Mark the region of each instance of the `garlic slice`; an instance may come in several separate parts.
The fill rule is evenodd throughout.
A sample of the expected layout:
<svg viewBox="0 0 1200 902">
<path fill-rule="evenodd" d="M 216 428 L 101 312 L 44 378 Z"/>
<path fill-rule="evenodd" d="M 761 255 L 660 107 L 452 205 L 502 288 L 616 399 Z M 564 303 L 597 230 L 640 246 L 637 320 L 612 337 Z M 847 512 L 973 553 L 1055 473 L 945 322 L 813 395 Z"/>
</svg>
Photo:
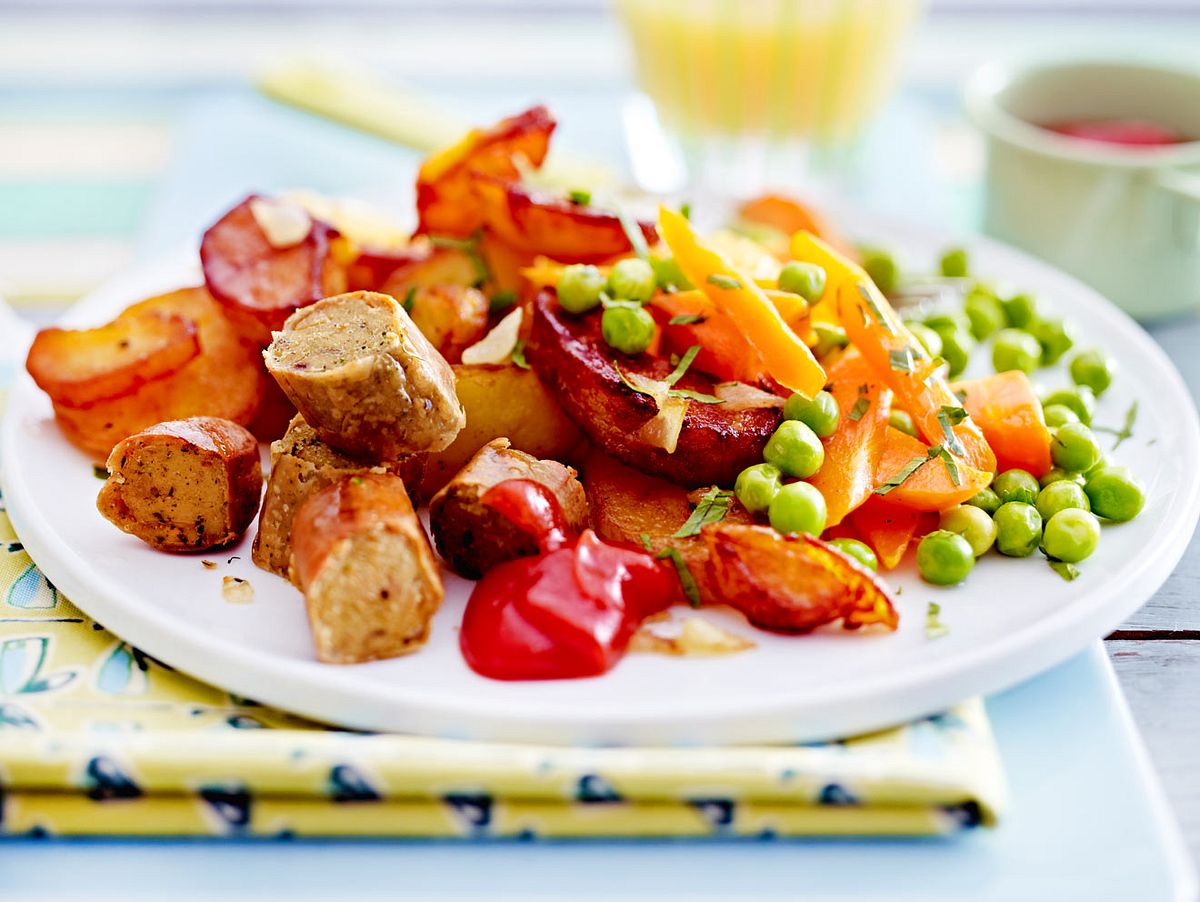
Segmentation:
<svg viewBox="0 0 1200 902">
<path fill-rule="evenodd" d="M 508 363 L 518 340 L 523 318 L 523 308 L 517 307 L 511 311 L 486 335 L 479 341 L 464 350 L 461 356 L 462 363 L 471 365 L 484 364 L 501 364 Z"/>
<path fill-rule="evenodd" d="M 261 197 L 250 200 L 250 210 L 256 222 L 271 246 L 280 251 L 300 244 L 309 234 L 312 228 L 312 219 L 308 212 L 298 204 L 287 201 Z"/>
<path fill-rule="evenodd" d="M 767 392 L 745 383 L 736 381 L 721 383 L 715 386 L 713 394 L 726 403 L 725 410 L 780 408 L 784 406 L 784 399 L 774 394 Z"/>
<path fill-rule="evenodd" d="M 645 623 L 631 639 L 629 650 L 679 656 L 712 656 L 738 653 L 755 647 L 755 643 L 747 638 L 734 634 L 699 617 L 690 617 L 683 620 L 677 633 L 669 634 L 659 627 L 679 624 L 657 624 Z"/>
</svg>

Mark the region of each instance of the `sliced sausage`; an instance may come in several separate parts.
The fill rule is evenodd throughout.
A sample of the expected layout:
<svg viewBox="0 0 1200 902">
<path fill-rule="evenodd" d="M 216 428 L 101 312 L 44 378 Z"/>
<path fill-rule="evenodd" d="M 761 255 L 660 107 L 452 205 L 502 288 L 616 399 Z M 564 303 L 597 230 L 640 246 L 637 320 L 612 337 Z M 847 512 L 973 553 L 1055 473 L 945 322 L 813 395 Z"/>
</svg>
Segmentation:
<svg viewBox="0 0 1200 902">
<path fill-rule="evenodd" d="M 310 495 L 347 476 L 361 475 L 372 471 L 393 473 L 414 485 L 419 484 L 424 464 L 424 455 L 410 455 L 376 467 L 344 455 L 325 444 L 302 416 L 296 415 L 282 439 L 271 444 L 271 468 L 251 557 L 259 567 L 291 580 L 292 526 L 295 512 Z"/>
<path fill-rule="evenodd" d="M 556 461 L 538 459 L 524 452 L 511 448 L 508 439 L 499 438 L 483 446 L 457 475 L 435 495 L 430 504 L 430 527 L 438 552 L 456 572 L 474 580 L 498 564 L 516 557 L 538 553 L 536 541 L 506 518 L 480 502 L 481 495 L 495 484 L 510 479 L 531 479 L 544 485 L 555 494 L 567 522 L 576 532 L 588 526 L 588 503 L 575 470 Z"/>
<path fill-rule="evenodd" d="M 257 441 L 245 428 L 228 420 L 211 417 L 196 417 L 161 423 L 122 439 L 112 450 L 107 463 L 109 475 L 96 500 L 99 512 L 116 526 L 161 550 L 175 552 L 198 551 L 228 544 L 241 536 L 258 510 L 263 482 Z"/>
<path fill-rule="evenodd" d="M 431 619 L 442 602 L 443 588 L 440 573 L 427 539 L 401 479 L 391 474 L 370 473 L 342 478 L 310 496 L 296 513 L 293 534 L 293 553 L 298 586 L 304 594 L 317 657 L 326 663 L 355 663 L 398 656 L 415 650 L 427 640 Z"/>
<path fill-rule="evenodd" d="M 330 297 L 291 315 L 264 354 L 267 368 L 322 440 L 349 455 L 381 462 L 408 453 L 442 450 L 451 443 L 465 424 L 465 414 L 456 394 L 453 371 L 441 355 L 420 332 L 399 303 L 387 295 L 362 291 Z"/>
</svg>

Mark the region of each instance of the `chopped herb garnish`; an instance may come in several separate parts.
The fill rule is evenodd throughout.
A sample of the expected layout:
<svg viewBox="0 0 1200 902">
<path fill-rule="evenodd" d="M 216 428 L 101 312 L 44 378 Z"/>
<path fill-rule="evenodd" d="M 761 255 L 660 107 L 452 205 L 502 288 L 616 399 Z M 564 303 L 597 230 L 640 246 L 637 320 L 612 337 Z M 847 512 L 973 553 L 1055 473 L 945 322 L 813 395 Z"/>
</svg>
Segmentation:
<svg viewBox="0 0 1200 902">
<path fill-rule="evenodd" d="M 406 313 L 411 314 L 414 308 L 415 299 L 417 292 L 417 287 L 414 285 L 408 288 L 404 299 L 402 302 L 402 307 Z"/>
<path fill-rule="evenodd" d="M 931 640 L 943 637 L 949 633 L 949 627 L 940 620 L 941 609 L 939 604 L 935 602 L 928 602 L 925 627 L 926 638 Z"/>
<path fill-rule="evenodd" d="M 353 485 L 358 486 L 363 485 L 363 479 L 359 476 L 353 476 L 350 481 Z"/>
<path fill-rule="evenodd" d="M 868 411 L 871 403 L 869 398 L 861 395 L 848 413 L 849 420 L 856 422 L 862 419 Z"/>
<path fill-rule="evenodd" d="M 630 217 L 625 210 L 617 208 L 617 216 L 628 241 L 636 255 L 647 262 L 651 262 L 649 251 L 645 237 L 638 223 Z"/>
<path fill-rule="evenodd" d="M 592 196 L 590 191 L 582 189 L 576 189 L 570 191 L 568 195 L 570 202 L 575 205 L 586 206 L 591 203 Z"/>
<path fill-rule="evenodd" d="M 725 400 L 712 395 L 692 390 L 684 389 L 672 389 L 667 393 L 668 397 L 680 398 L 708 404 L 720 404 L 725 403 Z"/>
<path fill-rule="evenodd" d="M 458 250 L 467 256 L 475 267 L 476 273 L 476 287 L 489 279 L 490 271 L 479 249 L 479 231 L 468 238 L 460 238 L 452 236 L 436 235 L 430 235 L 429 240 L 436 247 Z"/>
<path fill-rule="evenodd" d="M 93 465 L 93 475 L 98 479 L 106 481 L 110 474 L 106 466 L 104 465 Z"/>
<path fill-rule="evenodd" d="M 641 302 L 625 299 L 615 299 L 610 297 L 605 293 L 601 291 L 600 298 L 601 304 L 604 309 L 616 308 L 635 309 L 641 309 L 643 305 Z"/>
<path fill-rule="evenodd" d="M 702 348 L 700 345 L 692 345 L 684 354 L 679 361 L 672 373 L 664 380 L 668 386 L 673 386 L 681 379 L 697 356 Z"/>
<path fill-rule="evenodd" d="M 1124 441 L 1132 437 L 1134 424 L 1136 420 L 1138 411 L 1138 401 L 1134 399 L 1127 411 L 1122 428 L 1118 430 L 1110 427 L 1098 426 L 1092 426 L 1093 430 L 1109 433 L 1115 436 L 1116 440 L 1111 449 L 1115 451 Z"/>
<path fill-rule="evenodd" d="M 506 310 L 518 301 L 518 296 L 516 292 L 511 290 L 503 290 L 493 294 L 489 300 L 489 312 L 494 313 Z"/>
<path fill-rule="evenodd" d="M 967 417 L 967 412 L 961 407 L 956 407 L 948 405 L 942 405 L 939 410 L 937 417 L 945 438 L 945 444 L 952 452 L 961 456 L 965 456 L 965 449 L 957 435 L 954 431 L 954 427 L 962 423 Z"/>
<path fill-rule="evenodd" d="M 648 533 L 640 533 L 640 540 L 644 548 L 648 552 L 652 552 L 652 547 L 650 537 Z"/>
<path fill-rule="evenodd" d="M 1080 571 L 1074 564 L 1058 560 L 1050 559 L 1048 562 L 1050 567 L 1066 581 L 1072 581 L 1080 575 Z"/>
<path fill-rule="evenodd" d="M 953 455 L 942 445 L 932 447 L 930 453 L 936 452 L 938 457 L 942 459 L 949 474 L 953 485 L 957 487 L 961 485 L 961 478 L 957 463 Z"/>
<path fill-rule="evenodd" d="M 511 356 L 511 360 L 513 364 L 522 369 L 530 369 L 530 366 L 525 357 L 525 345 L 526 343 L 524 339 L 519 339 L 515 344 Z"/>
<path fill-rule="evenodd" d="M 686 203 L 681 204 L 679 212 L 685 219 L 690 221 L 692 212 L 690 203 L 684 202 Z"/>
<path fill-rule="evenodd" d="M 866 283 L 858 282 L 857 288 L 860 295 L 866 303 L 872 315 L 881 326 L 890 334 L 896 334 L 895 328 L 875 299 Z"/>
<path fill-rule="evenodd" d="M 682 314 L 672 317 L 669 321 L 669 325 L 685 325 L 705 322 L 705 317 L 700 314 Z"/>
<path fill-rule="evenodd" d="M 685 538 L 699 534 L 703 526 L 721 521 L 727 514 L 734 495 L 733 491 L 723 490 L 715 487 L 710 489 L 702 495 L 696 507 L 681 528 L 673 534 L 673 538 Z"/>
<path fill-rule="evenodd" d="M 693 575 L 677 549 L 673 547 L 668 547 L 654 555 L 658 559 L 669 559 L 675 568 L 684 594 L 690 605 L 695 608 L 699 607 L 701 603 L 698 587 Z"/>
<path fill-rule="evenodd" d="M 874 489 L 874 494 L 884 496 L 901 485 L 932 458 L 925 456 L 916 456 L 909 461 L 899 472 L 886 482 Z"/>
<path fill-rule="evenodd" d="M 742 288 L 742 284 L 738 279 L 722 274 L 716 273 L 708 276 L 707 281 L 709 283 L 726 290 L 734 290 Z"/>
<path fill-rule="evenodd" d="M 912 347 L 907 346 L 889 351 L 889 360 L 890 368 L 894 371 L 910 373 L 914 370 L 914 359 Z"/>
</svg>

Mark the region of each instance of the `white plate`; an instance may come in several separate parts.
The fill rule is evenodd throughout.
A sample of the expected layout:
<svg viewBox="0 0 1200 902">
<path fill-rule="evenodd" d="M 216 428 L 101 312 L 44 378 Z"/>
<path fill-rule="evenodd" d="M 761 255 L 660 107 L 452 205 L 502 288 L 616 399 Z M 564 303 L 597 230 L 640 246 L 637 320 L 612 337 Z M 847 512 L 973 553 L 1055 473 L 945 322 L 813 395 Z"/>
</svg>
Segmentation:
<svg viewBox="0 0 1200 902">
<path fill-rule="evenodd" d="M 799 638 L 757 632 L 734 614 L 708 610 L 704 615 L 755 639 L 755 650 L 725 658 L 681 659 L 632 653 L 604 677 L 570 681 L 508 683 L 486 680 L 467 669 L 458 650 L 458 625 L 470 583 L 447 575 L 447 597 L 426 648 L 406 658 L 353 666 L 324 665 L 314 659 L 300 595 L 287 583 L 252 566 L 248 539 L 225 552 L 201 555 L 221 563 L 214 571 L 202 568 L 200 557 L 159 554 L 103 521 L 93 504 L 99 486 L 89 460 L 65 442 L 53 421 L 49 402 L 22 373 L 10 397 L 0 448 L 6 504 L 22 540 L 48 577 L 89 615 L 158 659 L 237 693 L 337 725 L 456 737 L 561 743 L 731 743 L 817 740 L 880 728 L 931 713 L 970 695 L 1001 690 L 1070 656 L 1120 623 L 1150 597 L 1178 563 L 1200 512 L 1200 429 L 1191 399 L 1171 363 L 1139 327 L 1088 288 L 1014 251 L 982 240 L 971 244 L 975 269 L 1036 293 L 1044 306 L 1069 316 L 1079 327 L 1083 344 L 1103 346 L 1119 360 L 1121 374 L 1098 408 L 1096 423 L 1119 426 L 1132 399 L 1141 402 L 1134 435 L 1116 454 L 1148 483 L 1147 505 L 1136 522 L 1104 528 L 1100 549 L 1073 583 L 1061 580 L 1038 555 L 1024 561 L 985 556 L 963 587 L 937 590 L 918 581 L 910 560 L 887 579 L 900 589 L 901 628 L 894 634 L 845 633 L 834 629 Z M 182 258 L 130 274 L 88 297 L 66 317 L 70 324 L 97 324 L 139 297 L 198 280 L 195 265 Z M 856 231 L 878 237 L 914 261 L 930 261 L 950 242 L 946 236 L 856 215 Z M 220 593 L 223 575 L 246 577 L 256 590 L 253 604 L 231 605 Z M 929 601 L 939 601 L 950 635 L 930 641 L 924 631 Z M 1051 387 L 1069 383 L 1057 369 L 1040 374 Z"/>
</svg>

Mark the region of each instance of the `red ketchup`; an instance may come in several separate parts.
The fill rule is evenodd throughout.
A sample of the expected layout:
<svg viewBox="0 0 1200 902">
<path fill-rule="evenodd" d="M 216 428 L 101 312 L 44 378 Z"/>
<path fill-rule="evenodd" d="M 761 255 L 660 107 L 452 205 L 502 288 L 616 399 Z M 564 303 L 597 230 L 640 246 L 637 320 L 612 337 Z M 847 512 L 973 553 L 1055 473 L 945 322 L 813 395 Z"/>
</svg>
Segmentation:
<svg viewBox="0 0 1200 902">
<path fill-rule="evenodd" d="M 578 678 L 602 674 L 612 668 L 624 653 L 631 637 L 645 618 L 682 599 L 676 574 L 648 553 L 605 543 L 589 529 L 577 537 L 570 534 L 555 497 L 544 486 L 531 480 L 513 479 L 496 484 L 480 500 L 538 539 L 540 554 L 508 561 L 490 570 L 475 586 L 465 611 L 459 643 L 468 665 L 483 676 L 505 680 Z"/>
<path fill-rule="evenodd" d="M 1187 138 L 1178 132 L 1152 122 L 1134 119 L 1113 119 L 1109 120 L 1088 120 L 1066 121 L 1042 126 L 1048 130 L 1063 135 L 1090 141 L 1137 147 L 1161 147 L 1186 142 Z"/>
</svg>

